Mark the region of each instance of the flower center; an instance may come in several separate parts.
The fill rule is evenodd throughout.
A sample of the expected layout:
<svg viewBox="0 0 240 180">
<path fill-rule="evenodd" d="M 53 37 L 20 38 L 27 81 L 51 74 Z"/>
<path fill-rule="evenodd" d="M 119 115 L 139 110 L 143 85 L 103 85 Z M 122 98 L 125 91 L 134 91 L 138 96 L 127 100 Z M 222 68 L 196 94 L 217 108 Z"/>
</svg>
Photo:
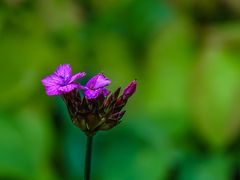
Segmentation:
<svg viewBox="0 0 240 180">
<path fill-rule="evenodd" d="M 70 79 L 70 77 L 68 76 L 60 76 L 60 77 L 62 80 L 62 85 L 67 85 L 69 83 Z"/>
</svg>

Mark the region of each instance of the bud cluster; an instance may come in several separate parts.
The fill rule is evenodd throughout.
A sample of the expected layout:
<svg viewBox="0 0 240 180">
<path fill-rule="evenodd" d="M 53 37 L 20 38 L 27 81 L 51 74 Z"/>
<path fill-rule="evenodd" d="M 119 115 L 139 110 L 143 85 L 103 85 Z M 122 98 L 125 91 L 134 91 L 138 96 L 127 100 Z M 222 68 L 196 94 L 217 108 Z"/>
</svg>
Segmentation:
<svg viewBox="0 0 240 180">
<path fill-rule="evenodd" d="M 105 97 L 102 93 L 95 99 L 88 99 L 81 96 L 77 89 L 69 93 L 63 94 L 62 96 L 68 108 L 69 113 L 74 124 L 87 134 L 94 134 L 100 130 L 108 130 L 114 127 L 121 122 L 121 119 L 125 113 L 125 110 L 122 110 L 126 104 L 130 96 L 123 95 L 119 96 L 121 87 L 116 90 L 116 91 L 109 96 Z"/>
</svg>

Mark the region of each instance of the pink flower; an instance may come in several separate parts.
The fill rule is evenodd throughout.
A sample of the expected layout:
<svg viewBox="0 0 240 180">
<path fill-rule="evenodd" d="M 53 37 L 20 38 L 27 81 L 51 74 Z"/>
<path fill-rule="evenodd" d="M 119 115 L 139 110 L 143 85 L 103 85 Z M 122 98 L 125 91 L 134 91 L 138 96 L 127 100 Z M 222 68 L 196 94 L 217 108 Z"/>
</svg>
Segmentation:
<svg viewBox="0 0 240 180">
<path fill-rule="evenodd" d="M 72 73 L 71 66 L 68 64 L 63 64 L 58 67 L 52 75 L 46 77 L 41 81 L 43 85 L 44 85 L 46 90 L 46 94 L 50 96 L 58 95 L 70 92 L 77 88 L 81 88 L 82 90 L 83 86 L 79 83 L 75 82 L 74 81 L 85 76 L 87 74 L 84 72 L 80 72 L 76 74 L 72 75 Z"/>
<path fill-rule="evenodd" d="M 100 73 L 95 76 L 88 81 L 85 87 L 85 91 L 84 94 L 87 99 L 95 99 L 101 94 L 102 94 L 106 97 L 109 93 L 109 91 L 104 87 L 108 86 L 111 82 L 111 80 L 105 77 L 104 74 Z"/>
</svg>

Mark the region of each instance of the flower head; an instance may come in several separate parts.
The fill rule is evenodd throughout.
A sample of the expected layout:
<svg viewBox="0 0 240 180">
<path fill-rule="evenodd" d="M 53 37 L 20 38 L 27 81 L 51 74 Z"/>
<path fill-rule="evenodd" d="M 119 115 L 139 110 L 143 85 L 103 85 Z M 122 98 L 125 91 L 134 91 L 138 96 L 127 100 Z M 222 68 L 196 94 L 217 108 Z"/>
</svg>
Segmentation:
<svg viewBox="0 0 240 180">
<path fill-rule="evenodd" d="M 85 87 L 85 90 L 84 94 L 87 99 L 94 99 L 98 97 L 99 95 L 103 94 L 105 98 L 109 93 L 109 92 L 105 87 L 109 85 L 111 82 L 111 80 L 107 78 L 106 78 L 104 74 L 100 73 L 95 76 L 88 81 Z"/>
<path fill-rule="evenodd" d="M 46 77 L 41 81 L 44 86 L 45 86 L 46 90 L 46 94 L 50 96 L 63 94 L 72 91 L 77 88 L 82 88 L 82 87 L 79 83 L 75 82 L 74 81 L 85 76 L 87 74 L 84 72 L 80 72 L 76 74 L 72 75 L 72 73 L 71 66 L 68 64 L 63 64 L 58 67 L 52 75 Z"/>
<path fill-rule="evenodd" d="M 54 95 L 60 95 L 66 104 L 73 123 L 88 135 L 92 135 L 101 130 L 108 130 L 114 127 L 120 123 L 122 118 L 125 114 L 125 110 L 122 110 L 126 104 L 129 98 L 135 93 L 137 84 L 135 80 L 134 80 L 126 87 L 120 96 L 120 87 L 114 92 L 110 96 L 108 91 L 105 87 L 111 83 L 111 80 L 105 77 L 105 75 L 101 73 L 96 75 L 89 80 L 85 86 L 73 81 L 77 79 L 84 77 L 87 73 L 82 72 L 72 75 L 72 71 L 69 64 L 63 64 L 58 67 L 52 75 L 46 77 L 42 80 L 42 84 L 45 86 L 47 95 L 51 96 Z M 82 97 L 77 88 L 84 90 L 84 96 Z"/>
</svg>

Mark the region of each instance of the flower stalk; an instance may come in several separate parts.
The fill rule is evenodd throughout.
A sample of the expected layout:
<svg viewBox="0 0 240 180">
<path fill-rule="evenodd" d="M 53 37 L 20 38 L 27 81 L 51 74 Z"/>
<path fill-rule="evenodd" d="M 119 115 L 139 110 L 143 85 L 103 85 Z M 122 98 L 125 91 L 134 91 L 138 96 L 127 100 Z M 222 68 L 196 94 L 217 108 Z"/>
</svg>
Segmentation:
<svg viewBox="0 0 240 180">
<path fill-rule="evenodd" d="M 86 136 L 87 138 L 86 150 L 85 159 L 85 163 L 84 176 L 84 180 L 90 180 L 91 174 L 91 166 L 92 152 L 93 136 L 95 135 L 88 135 Z"/>
</svg>

